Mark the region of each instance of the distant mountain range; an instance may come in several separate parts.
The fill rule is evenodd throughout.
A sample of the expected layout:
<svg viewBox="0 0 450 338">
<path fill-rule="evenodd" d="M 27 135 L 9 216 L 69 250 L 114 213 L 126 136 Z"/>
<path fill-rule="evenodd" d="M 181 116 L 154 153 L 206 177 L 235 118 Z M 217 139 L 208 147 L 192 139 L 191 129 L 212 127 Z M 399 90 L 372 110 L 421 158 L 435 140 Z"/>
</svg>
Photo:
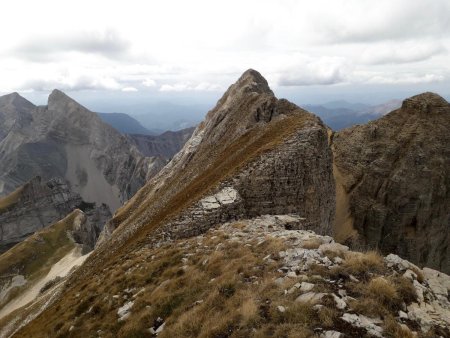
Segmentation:
<svg viewBox="0 0 450 338">
<path fill-rule="evenodd" d="M 167 103 L 163 103 L 148 108 L 154 112 L 148 114 L 130 115 L 123 113 L 97 113 L 103 121 L 109 124 L 119 131 L 124 134 L 155 135 L 159 135 L 166 131 L 176 131 L 190 128 L 198 124 L 203 117 L 203 113 L 207 111 L 207 107 L 197 106 L 184 106 Z M 363 124 L 376 119 L 401 106 L 401 100 L 394 99 L 377 105 L 370 105 L 362 103 L 354 103 L 341 100 L 337 101 L 333 101 L 318 105 L 307 104 L 302 106 L 306 109 L 318 115 L 328 126 L 334 130 L 340 130 L 358 124 Z"/>
<path fill-rule="evenodd" d="M 143 126 L 140 122 L 128 115 L 124 113 L 96 113 L 102 120 L 110 125 L 119 131 L 124 134 L 133 134 L 154 135 L 158 132 L 151 131 Z"/>
<path fill-rule="evenodd" d="M 338 130 L 350 127 L 357 124 L 363 124 L 376 119 L 384 115 L 393 110 L 398 109 L 401 105 L 401 100 L 394 99 L 378 105 L 371 106 L 360 103 L 351 103 L 344 101 L 335 101 L 319 105 L 304 105 L 304 108 L 318 115 L 328 126 L 334 130 Z"/>
</svg>

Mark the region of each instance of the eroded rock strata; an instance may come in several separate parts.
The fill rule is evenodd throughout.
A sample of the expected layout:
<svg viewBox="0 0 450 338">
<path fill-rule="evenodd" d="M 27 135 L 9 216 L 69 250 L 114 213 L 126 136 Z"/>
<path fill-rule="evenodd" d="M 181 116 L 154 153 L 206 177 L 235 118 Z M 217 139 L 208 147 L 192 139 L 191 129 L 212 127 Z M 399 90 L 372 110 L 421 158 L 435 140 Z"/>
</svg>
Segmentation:
<svg viewBox="0 0 450 338">
<path fill-rule="evenodd" d="M 88 221 L 88 225 L 80 229 L 79 236 L 83 238 L 82 242 L 88 247 L 93 248 L 102 228 L 105 223 L 111 216 L 109 209 L 105 204 L 97 206 L 93 203 L 85 203 L 79 195 L 71 192 L 67 182 L 61 179 L 52 179 L 44 183 L 40 177 L 36 177 L 21 187 L 11 194 L 0 200 L 0 251 L 3 252 L 15 244 L 20 242 L 38 230 L 43 228 L 63 218 L 77 208 L 84 210 L 87 216 Z"/>
<path fill-rule="evenodd" d="M 380 249 L 384 254 L 395 253 L 417 264 L 438 269 L 446 272 L 450 270 L 450 106 L 448 102 L 437 94 L 425 93 L 405 100 L 400 108 L 377 120 L 367 124 L 346 129 L 334 134 L 333 139 L 334 162 L 341 177 L 340 181 L 349 199 L 349 208 L 354 229 L 358 232 L 360 241 L 366 246 Z M 342 224 L 337 224 L 338 229 Z"/>
</svg>

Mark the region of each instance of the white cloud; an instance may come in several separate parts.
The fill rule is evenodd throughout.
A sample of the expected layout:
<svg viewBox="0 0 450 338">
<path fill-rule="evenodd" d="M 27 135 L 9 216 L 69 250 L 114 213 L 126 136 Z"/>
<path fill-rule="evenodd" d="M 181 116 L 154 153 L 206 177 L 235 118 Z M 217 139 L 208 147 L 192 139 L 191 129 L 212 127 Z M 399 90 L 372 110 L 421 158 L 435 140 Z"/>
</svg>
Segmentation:
<svg viewBox="0 0 450 338">
<path fill-rule="evenodd" d="M 94 54 L 109 58 L 116 58 L 126 53 L 129 47 L 129 42 L 122 37 L 114 30 L 105 30 L 103 31 L 85 31 L 62 34 L 56 33 L 26 39 L 8 51 L 9 55 L 31 61 L 36 62 L 49 62 L 57 60 L 64 57 L 69 53 Z"/>
<path fill-rule="evenodd" d="M 138 90 L 137 88 L 133 87 L 125 87 L 121 89 L 123 92 L 137 92 Z"/>
<path fill-rule="evenodd" d="M 72 91 L 85 90 L 116 90 L 121 88 L 120 84 L 114 78 L 106 77 L 74 76 L 76 77 L 68 76 L 58 76 L 54 77 L 50 77 L 35 79 L 31 79 L 25 82 L 18 88 L 22 91 L 30 90 L 41 91 L 50 91 L 56 88 L 62 90 Z"/>
<path fill-rule="evenodd" d="M 277 82 L 279 86 L 296 86 L 319 85 L 331 85 L 345 82 L 349 74 L 350 70 L 344 58 L 320 57 L 315 58 L 307 55 L 299 55 L 290 60 L 284 61 L 284 66 L 280 72 Z"/>
<path fill-rule="evenodd" d="M 201 82 L 203 83 L 196 84 L 186 83 L 164 84 L 158 89 L 162 92 L 174 92 L 195 91 L 218 91 L 222 89 L 221 86 L 218 85 L 205 82 Z"/>
<path fill-rule="evenodd" d="M 155 81 L 152 79 L 146 79 L 141 83 L 146 87 L 156 87 L 156 81 Z"/>
<path fill-rule="evenodd" d="M 48 90 L 54 88 L 77 90 L 119 90 L 130 87 L 152 95 L 160 92 L 212 92 L 225 90 L 246 68 L 255 68 L 268 78 L 271 85 L 288 86 L 330 85 L 344 83 L 358 86 L 375 81 L 395 83 L 408 81 L 412 84 L 422 81 L 437 81 L 450 72 L 449 56 L 450 44 L 450 1 L 446 0 L 319 0 L 311 1 L 231 0 L 221 3 L 204 0 L 135 2 L 128 7 L 119 2 L 109 2 L 105 11 L 105 3 L 80 0 L 56 8 L 52 0 L 34 2 L 6 1 L 2 7 L 0 58 L 0 91 L 12 91 L 21 89 Z M 21 13 L 21 21 L 10 13 Z"/>
<path fill-rule="evenodd" d="M 425 37 L 437 38 L 449 36 L 450 31 L 450 2 L 446 0 L 423 1 L 419 0 L 379 0 L 375 1 L 355 0 L 337 0 L 321 13 L 318 28 L 327 42 L 350 42 L 365 43 L 377 41 L 384 41 L 418 39 Z"/>
<path fill-rule="evenodd" d="M 430 83 L 441 82 L 445 80 L 444 76 L 440 74 L 422 74 L 424 75 L 409 73 L 404 74 L 399 74 L 395 77 L 383 75 L 376 75 L 368 79 L 367 83 L 378 84 L 423 84 Z"/>
<path fill-rule="evenodd" d="M 447 51 L 443 45 L 439 43 L 429 42 L 425 41 L 419 44 L 409 41 L 403 43 L 398 43 L 400 42 L 384 44 L 385 45 L 377 44 L 371 45 L 364 49 L 361 55 L 361 61 L 366 64 L 387 64 L 392 63 L 392 64 L 416 62 L 428 60 L 434 56 L 441 54 L 445 54 Z"/>
</svg>

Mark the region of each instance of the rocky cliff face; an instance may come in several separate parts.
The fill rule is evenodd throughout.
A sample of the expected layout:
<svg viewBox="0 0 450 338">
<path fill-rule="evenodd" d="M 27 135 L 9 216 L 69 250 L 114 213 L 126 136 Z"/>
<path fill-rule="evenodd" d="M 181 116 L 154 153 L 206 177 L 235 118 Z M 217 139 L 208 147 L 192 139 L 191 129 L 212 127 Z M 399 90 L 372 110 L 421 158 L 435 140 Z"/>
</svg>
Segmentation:
<svg viewBox="0 0 450 338">
<path fill-rule="evenodd" d="M 320 119 L 285 100 L 277 100 L 265 80 L 257 71 L 249 70 L 228 90 L 199 126 L 184 147 L 165 168 L 130 200 L 105 227 L 105 234 L 110 234 L 116 227 L 121 226 L 116 239 L 121 242 L 143 227 L 145 231 L 152 231 L 155 227 L 161 236 L 189 236 L 203 232 L 215 223 L 243 216 L 254 216 L 267 213 L 286 213 L 297 212 L 306 218 L 305 225 L 322 233 L 329 233 L 334 211 L 334 185 L 332 177 L 331 156 L 327 141 L 327 131 Z"/>
<path fill-rule="evenodd" d="M 188 128 L 177 131 L 168 131 L 156 136 L 152 135 L 132 134 L 126 135 L 136 146 L 140 152 L 146 156 L 159 156 L 170 160 L 175 154 L 179 152 L 192 135 L 195 129 L 196 128 Z"/>
<path fill-rule="evenodd" d="M 23 109 L 27 118 L 14 125 L 0 143 L 0 194 L 5 195 L 35 176 L 40 176 L 45 180 L 55 177 L 63 178 L 69 182 L 71 190 L 79 194 L 86 201 L 99 204 L 106 203 L 113 212 L 140 188 L 148 178 L 155 174 L 165 163 L 160 158 L 146 158 L 122 135 L 113 128 L 102 122 L 96 114 L 88 110 L 58 90 L 54 90 L 49 97 L 48 106 L 36 107 L 25 105 L 15 94 L 11 104 L 18 111 Z"/>
<path fill-rule="evenodd" d="M 96 207 L 94 203 L 85 203 L 79 195 L 71 192 L 68 185 L 64 180 L 55 178 L 43 183 L 40 177 L 36 177 L 29 182 L 17 189 L 16 191 L 0 200 L 0 252 L 3 252 L 15 244 L 20 242 L 38 230 L 43 228 L 63 218 L 70 213 L 76 208 L 82 208 L 86 213 L 86 221 L 81 224 L 82 226 L 77 233 L 81 243 L 85 245 L 85 250 L 92 249 L 106 221 L 110 218 L 111 214 L 107 206 L 103 205 Z"/>
<path fill-rule="evenodd" d="M 357 126 L 335 133 L 333 139 L 334 163 L 348 202 L 344 208 L 348 208 L 350 218 L 337 225 L 337 232 L 344 222 L 350 222 L 358 233 L 360 242 L 373 248 L 378 248 L 387 254 L 393 252 L 418 264 L 450 272 L 450 133 L 450 105 L 442 97 L 432 93 L 425 93 L 405 100 L 401 108 L 376 121 L 361 126 Z"/>
</svg>

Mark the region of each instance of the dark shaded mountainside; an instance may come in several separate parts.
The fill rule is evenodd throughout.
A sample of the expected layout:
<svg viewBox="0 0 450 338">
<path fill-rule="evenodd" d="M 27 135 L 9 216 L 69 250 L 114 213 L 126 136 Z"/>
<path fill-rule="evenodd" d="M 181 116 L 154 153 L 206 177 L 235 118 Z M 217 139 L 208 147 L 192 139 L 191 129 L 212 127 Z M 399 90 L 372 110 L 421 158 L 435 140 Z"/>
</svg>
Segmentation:
<svg viewBox="0 0 450 338">
<path fill-rule="evenodd" d="M 405 100 L 400 108 L 380 119 L 361 126 L 356 126 L 333 134 L 333 147 L 335 167 L 340 178 L 340 183 L 348 196 L 348 207 L 350 214 L 350 221 L 358 234 L 359 241 L 370 247 L 379 249 L 386 254 L 394 252 L 418 264 L 438 269 L 450 273 L 450 104 L 437 94 L 425 93 Z M 337 220 L 336 229 L 342 229 L 343 220 Z"/>
<path fill-rule="evenodd" d="M 277 99 L 262 76 L 254 70 L 248 70 L 227 91 L 198 127 L 180 152 L 124 205 L 105 226 L 93 252 L 81 267 L 42 294 L 30 305 L 22 307 L 0 319 L 0 337 L 81 337 L 91 335 L 105 337 L 272 337 L 427 337 L 450 336 L 450 277 L 438 271 L 419 267 L 393 254 L 383 257 L 375 252 L 354 252 L 329 237 L 334 233 L 350 243 L 388 250 L 388 240 L 404 227 L 410 240 L 395 247 L 421 262 L 414 249 L 425 250 L 421 240 L 438 229 L 448 234 L 448 161 L 450 157 L 448 151 L 448 102 L 434 94 L 424 94 L 404 101 L 402 108 L 377 121 L 333 134 L 318 117 L 283 99 Z M 389 222 L 407 204 L 413 194 L 421 201 L 412 215 L 407 214 L 399 223 Z M 445 261 L 445 250 L 437 249 L 426 265 Z M 449 247 L 447 236 L 437 247 Z M 413 165 L 420 157 L 425 165 Z M 420 223 L 421 216 L 429 221 Z"/>
<path fill-rule="evenodd" d="M 149 135 L 153 135 L 153 133 L 142 125 L 139 121 L 128 115 L 123 113 L 97 113 L 98 116 L 106 123 L 110 125 L 116 129 L 123 134 L 136 134 Z"/>
<path fill-rule="evenodd" d="M 102 120 L 123 134 L 126 135 L 131 144 L 135 145 L 138 150 L 144 155 L 148 157 L 161 157 L 168 160 L 172 158 L 183 146 L 192 135 L 196 127 L 187 128 L 175 131 L 168 131 L 156 134 L 142 126 L 139 121 L 126 114 L 120 113 L 97 113 Z"/>
<path fill-rule="evenodd" d="M 160 156 L 167 159 L 171 159 L 174 155 L 180 151 L 184 145 L 190 138 L 195 130 L 195 126 L 177 131 L 168 131 L 156 136 L 151 135 L 133 134 L 126 135 L 130 141 L 137 147 L 140 152 L 146 156 Z"/>
</svg>

